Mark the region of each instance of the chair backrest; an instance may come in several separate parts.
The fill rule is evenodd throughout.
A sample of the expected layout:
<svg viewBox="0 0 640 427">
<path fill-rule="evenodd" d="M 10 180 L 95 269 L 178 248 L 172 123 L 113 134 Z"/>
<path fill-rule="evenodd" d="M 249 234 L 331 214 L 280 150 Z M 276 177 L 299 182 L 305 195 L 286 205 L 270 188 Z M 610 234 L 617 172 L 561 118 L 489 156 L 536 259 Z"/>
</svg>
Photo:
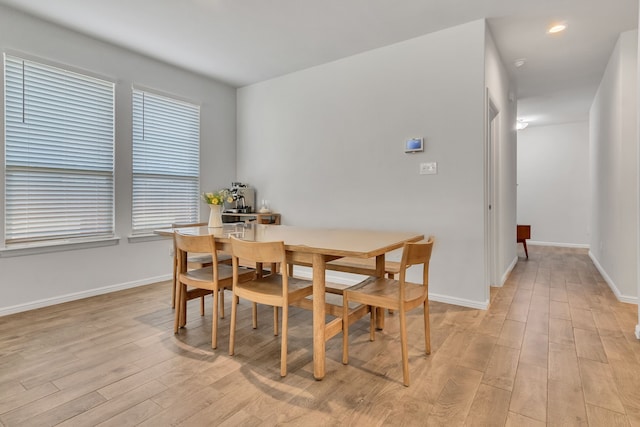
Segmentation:
<svg viewBox="0 0 640 427">
<path fill-rule="evenodd" d="M 401 292 L 401 299 L 404 299 L 404 284 L 406 280 L 406 271 L 409 266 L 423 264 L 423 280 L 424 292 L 428 294 L 428 287 L 429 265 L 434 242 L 434 237 L 430 236 L 426 242 L 424 241 L 413 243 L 405 243 L 402 256 L 400 274 Z"/>
<path fill-rule="evenodd" d="M 282 241 L 268 242 L 255 242 L 242 240 L 232 236 L 231 241 L 232 255 L 235 257 L 253 262 L 264 263 L 286 263 L 286 258 L 284 244 Z"/>
<path fill-rule="evenodd" d="M 215 240 L 212 235 L 195 235 L 183 234 L 175 230 L 174 235 L 174 244 L 178 258 L 178 270 L 183 273 L 187 270 L 186 261 L 186 257 L 188 253 L 204 253 L 211 254 L 214 268 L 214 275 L 216 274 L 218 261 Z"/>
<path fill-rule="evenodd" d="M 172 229 L 194 227 L 205 226 L 208 224 L 206 223 L 172 223 L 171 226 Z M 174 237 L 174 252 L 176 252 L 175 239 Z"/>
<path fill-rule="evenodd" d="M 231 236 L 231 250 L 234 273 L 234 287 L 237 282 L 237 272 L 239 265 L 239 258 L 252 263 L 270 263 L 268 264 L 278 263 L 281 265 L 280 270 L 281 274 L 279 276 L 282 281 L 282 297 L 287 301 L 288 287 L 288 266 L 286 260 L 286 253 L 283 241 L 267 242 L 254 242 L 242 240 Z"/>
</svg>

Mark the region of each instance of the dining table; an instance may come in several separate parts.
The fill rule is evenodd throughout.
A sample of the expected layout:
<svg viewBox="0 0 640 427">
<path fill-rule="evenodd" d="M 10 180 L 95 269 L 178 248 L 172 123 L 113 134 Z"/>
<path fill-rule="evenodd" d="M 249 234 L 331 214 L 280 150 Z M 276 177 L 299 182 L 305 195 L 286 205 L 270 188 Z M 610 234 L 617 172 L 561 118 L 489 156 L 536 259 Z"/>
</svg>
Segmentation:
<svg viewBox="0 0 640 427">
<path fill-rule="evenodd" d="M 283 241 L 287 255 L 287 263 L 312 265 L 312 283 L 313 287 L 312 306 L 313 328 L 313 370 L 315 379 L 320 380 L 325 377 L 326 341 L 342 331 L 342 318 L 338 317 L 327 322 L 326 285 L 325 275 L 327 262 L 344 257 L 361 258 L 376 258 L 375 276 L 383 277 L 385 272 L 385 255 L 390 252 L 402 248 L 405 243 L 423 240 L 424 235 L 416 232 L 360 229 L 348 228 L 331 228 L 262 224 L 254 223 L 224 224 L 220 227 L 205 227 L 170 228 L 155 230 L 158 235 L 171 236 L 176 231 L 183 234 L 198 235 L 214 235 L 217 249 L 231 253 L 231 236 L 241 239 L 258 242 Z"/>
</svg>

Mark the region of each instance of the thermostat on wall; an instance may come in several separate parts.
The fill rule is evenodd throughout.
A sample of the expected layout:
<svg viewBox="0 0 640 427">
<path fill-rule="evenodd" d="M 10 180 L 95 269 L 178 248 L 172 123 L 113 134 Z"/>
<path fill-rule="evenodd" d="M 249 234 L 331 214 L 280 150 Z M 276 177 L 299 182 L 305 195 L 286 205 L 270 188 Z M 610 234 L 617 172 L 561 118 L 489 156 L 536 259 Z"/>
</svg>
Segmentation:
<svg viewBox="0 0 640 427">
<path fill-rule="evenodd" d="M 412 138 L 405 141 L 405 153 L 411 153 L 422 152 L 424 151 L 423 142 L 423 138 Z"/>
</svg>

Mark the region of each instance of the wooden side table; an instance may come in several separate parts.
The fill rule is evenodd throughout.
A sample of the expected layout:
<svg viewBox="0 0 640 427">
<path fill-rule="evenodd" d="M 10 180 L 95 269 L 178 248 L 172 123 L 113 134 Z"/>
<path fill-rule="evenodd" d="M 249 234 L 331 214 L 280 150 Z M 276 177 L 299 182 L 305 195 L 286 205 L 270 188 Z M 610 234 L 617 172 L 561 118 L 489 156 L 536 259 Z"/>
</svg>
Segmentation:
<svg viewBox="0 0 640 427">
<path fill-rule="evenodd" d="M 222 212 L 223 219 L 225 217 L 235 217 L 245 221 L 249 221 L 254 220 L 260 224 L 268 224 L 281 225 L 281 214 L 277 213 L 257 213 L 259 212 L 251 213 L 240 213 Z"/>
<path fill-rule="evenodd" d="M 529 225 L 517 225 L 517 243 L 522 243 L 524 247 L 526 257 L 528 260 L 528 251 L 527 247 L 526 240 L 531 238 L 530 236 L 531 230 L 530 232 L 531 226 Z"/>
</svg>

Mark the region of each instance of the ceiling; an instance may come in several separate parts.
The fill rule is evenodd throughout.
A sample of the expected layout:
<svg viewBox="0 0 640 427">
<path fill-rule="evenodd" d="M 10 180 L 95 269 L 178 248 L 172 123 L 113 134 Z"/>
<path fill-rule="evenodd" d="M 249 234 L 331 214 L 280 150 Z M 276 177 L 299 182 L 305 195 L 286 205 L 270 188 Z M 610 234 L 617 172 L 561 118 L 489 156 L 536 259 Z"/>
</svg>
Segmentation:
<svg viewBox="0 0 640 427">
<path fill-rule="evenodd" d="M 238 87 L 250 84 L 482 18 L 487 18 L 492 32 L 505 63 L 517 84 L 518 116 L 530 119 L 532 126 L 587 119 L 590 105 L 618 36 L 622 32 L 638 28 L 638 0 L 268 0 L 0 0 L 0 3 L 75 30 Z M 556 21 L 564 21 L 569 25 L 565 32 L 553 36 L 546 33 L 547 28 Z M 525 64 L 518 68 L 513 65 L 516 59 L 526 59 Z"/>
</svg>

